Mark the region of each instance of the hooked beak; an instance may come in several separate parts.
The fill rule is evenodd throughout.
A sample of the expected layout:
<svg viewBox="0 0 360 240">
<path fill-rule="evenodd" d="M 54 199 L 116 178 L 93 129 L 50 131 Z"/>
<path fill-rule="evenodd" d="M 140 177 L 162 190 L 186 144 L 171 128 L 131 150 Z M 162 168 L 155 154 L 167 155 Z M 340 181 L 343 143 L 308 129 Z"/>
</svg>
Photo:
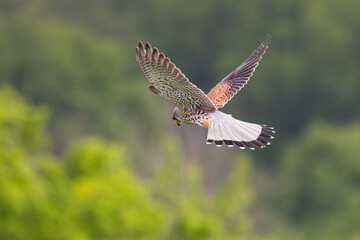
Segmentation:
<svg viewBox="0 0 360 240">
<path fill-rule="evenodd" d="M 175 118 L 173 118 L 173 120 L 179 127 L 181 123 L 181 122 Z"/>
</svg>

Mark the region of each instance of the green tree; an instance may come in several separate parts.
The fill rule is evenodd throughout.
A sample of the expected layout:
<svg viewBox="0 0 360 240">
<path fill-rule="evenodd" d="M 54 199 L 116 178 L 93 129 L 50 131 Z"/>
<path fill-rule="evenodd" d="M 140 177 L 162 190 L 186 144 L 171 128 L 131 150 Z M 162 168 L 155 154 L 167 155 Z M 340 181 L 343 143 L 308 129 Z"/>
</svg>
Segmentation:
<svg viewBox="0 0 360 240">
<path fill-rule="evenodd" d="M 101 140 L 95 137 L 78 140 L 72 144 L 64 157 L 54 157 L 47 149 L 44 128 L 47 113 L 43 108 L 31 106 L 11 88 L 0 89 L 0 100 L 2 104 L 0 118 L 0 239 L 75 239 L 79 240 L 96 239 L 207 239 L 257 239 L 251 220 L 246 212 L 250 205 L 252 197 L 252 191 L 248 184 L 248 175 L 252 161 L 247 155 L 237 159 L 238 163 L 231 173 L 229 178 L 219 189 L 211 194 L 204 189 L 200 168 L 197 164 L 190 164 L 185 161 L 179 143 L 172 138 L 163 139 L 163 147 L 158 166 L 150 178 L 140 179 L 129 166 L 129 158 L 126 154 L 126 148 L 117 143 Z"/>
<path fill-rule="evenodd" d="M 241 239 L 256 239 L 257 235 L 254 232 L 253 223 L 247 212 L 251 204 L 253 197 L 253 193 L 249 185 L 249 174 L 252 162 L 250 156 L 243 155 L 235 157 L 236 164 L 223 184 L 214 191 L 210 193 L 204 188 L 201 168 L 196 164 L 185 163 L 179 142 L 166 138 L 162 140 L 163 151 L 162 162 L 158 163 L 151 181 L 154 196 L 164 205 L 167 215 L 167 222 L 165 239 Z"/>
<path fill-rule="evenodd" d="M 55 152 L 60 153 L 66 148 L 66 144 L 70 139 L 91 134 L 100 134 L 108 138 L 126 139 L 125 143 L 129 145 L 141 144 L 149 141 L 149 137 L 156 137 L 161 128 L 155 122 L 161 123 L 163 118 L 159 118 L 155 112 L 161 112 L 160 99 L 153 98 L 146 88 L 146 80 L 132 73 L 130 66 L 135 61 L 133 48 L 129 49 L 124 47 L 122 41 L 96 35 L 90 31 L 55 18 L 45 19 L 32 19 L 32 11 L 27 11 L 8 16 L 0 15 L 0 37 L 5 54 L 0 56 L 1 70 L 0 83 L 9 83 L 34 102 L 50 106 L 53 111 L 48 125 L 54 144 Z M 136 154 L 140 155 L 143 153 L 134 151 L 129 154 Z M 143 147 L 150 146 L 147 142 Z"/>
<path fill-rule="evenodd" d="M 314 122 L 305 129 L 301 137 L 286 150 L 282 158 L 282 183 L 279 187 L 282 193 L 277 200 L 277 205 L 290 225 L 294 232 L 303 237 L 299 239 L 357 239 L 360 233 L 359 228 L 360 216 L 357 210 L 360 205 L 360 193 L 359 189 L 360 173 L 360 164 L 359 160 L 360 154 L 359 144 L 360 140 L 360 124 L 354 124 L 338 127 L 323 122 Z"/>
<path fill-rule="evenodd" d="M 157 239 L 162 221 L 161 208 L 151 199 L 151 195 L 125 164 L 124 152 L 121 147 L 94 139 L 81 141 L 74 145 L 63 162 L 57 161 L 43 148 L 45 113 L 43 109 L 29 105 L 10 88 L 0 90 L 0 101 L 2 105 L 0 116 L 0 239 Z"/>
</svg>

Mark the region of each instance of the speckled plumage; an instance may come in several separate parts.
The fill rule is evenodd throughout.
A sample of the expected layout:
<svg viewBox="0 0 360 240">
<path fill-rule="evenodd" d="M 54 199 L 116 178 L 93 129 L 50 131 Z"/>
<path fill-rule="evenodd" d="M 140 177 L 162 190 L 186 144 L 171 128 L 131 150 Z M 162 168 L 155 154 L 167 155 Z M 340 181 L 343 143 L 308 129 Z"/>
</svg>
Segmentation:
<svg viewBox="0 0 360 240">
<path fill-rule="evenodd" d="M 139 45 L 136 49 L 136 58 L 146 78 L 149 80 L 151 88 L 156 91 L 159 95 L 163 96 L 174 103 L 178 107 L 185 110 L 194 110 L 197 108 L 205 108 L 215 110 L 215 106 L 211 101 L 204 93 L 204 92 L 191 83 L 185 76 L 164 54 L 159 52 L 156 48 L 152 49 L 151 45 L 147 42 L 144 47 L 143 42 L 139 42 Z"/>
<path fill-rule="evenodd" d="M 243 122 L 232 117 L 217 110 L 218 108 L 222 108 L 236 93 L 246 85 L 258 65 L 263 55 L 268 47 L 270 36 L 268 35 L 265 39 L 241 65 L 228 75 L 213 88 L 207 95 L 188 80 L 182 72 L 164 54 L 159 52 L 157 48 L 152 48 L 148 42 L 144 45 L 141 41 L 136 49 L 136 59 L 143 73 L 150 83 L 149 90 L 155 94 L 163 96 L 175 104 L 178 108 L 175 112 L 173 118 L 180 126 L 180 122 L 197 125 L 205 128 L 209 128 L 207 143 L 215 142 L 218 147 L 224 142 L 229 146 L 237 145 L 241 148 L 246 147 L 252 149 L 256 146 L 261 148 L 269 144 L 267 140 L 273 138 L 269 133 L 274 133 L 272 128 L 262 125 Z"/>
<path fill-rule="evenodd" d="M 197 108 L 189 111 L 182 111 L 180 117 L 183 122 L 189 124 L 195 124 L 202 127 L 207 128 L 208 126 L 209 121 L 211 120 L 209 116 L 208 111 L 206 111 L 202 109 Z"/>
</svg>

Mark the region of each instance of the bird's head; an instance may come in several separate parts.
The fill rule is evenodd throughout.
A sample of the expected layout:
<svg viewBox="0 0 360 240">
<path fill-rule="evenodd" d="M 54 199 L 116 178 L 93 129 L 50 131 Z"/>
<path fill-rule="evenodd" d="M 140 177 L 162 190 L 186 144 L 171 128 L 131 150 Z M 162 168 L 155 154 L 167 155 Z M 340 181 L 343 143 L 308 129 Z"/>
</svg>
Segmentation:
<svg viewBox="0 0 360 240">
<path fill-rule="evenodd" d="M 172 118 L 175 123 L 179 126 L 180 126 L 181 122 L 180 113 L 181 115 L 181 113 L 178 107 L 175 107 L 173 111 L 173 116 Z"/>
</svg>

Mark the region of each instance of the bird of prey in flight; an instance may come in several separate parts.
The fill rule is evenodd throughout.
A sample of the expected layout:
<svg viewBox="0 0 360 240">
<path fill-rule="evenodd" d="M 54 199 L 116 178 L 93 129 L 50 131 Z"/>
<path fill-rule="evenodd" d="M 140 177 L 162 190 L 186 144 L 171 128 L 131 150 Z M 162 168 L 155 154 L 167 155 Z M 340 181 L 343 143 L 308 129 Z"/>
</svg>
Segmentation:
<svg viewBox="0 0 360 240">
<path fill-rule="evenodd" d="M 248 148 L 252 150 L 256 147 L 262 148 L 270 144 L 268 140 L 274 138 L 271 134 L 276 132 L 272 128 L 265 125 L 250 123 L 238 120 L 229 115 L 217 110 L 223 107 L 239 91 L 246 85 L 258 65 L 270 42 L 270 34 L 264 40 L 241 65 L 229 74 L 206 94 L 192 83 L 188 79 L 174 63 L 156 48 L 152 48 L 148 42 L 144 45 L 141 41 L 136 48 L 136 59 L 143 73 L 150 83 L 149 90 L 155 94 L 164 97 L 172 102 L 176 106 L 173 111 L 172 119 L 179 127 L 181 123 L 194 124 L 208 129 L 207 141 L 208 145 L 214 142 L 216 146 L 220 146 L 224 143 L 230 147 L 237 146 L 242 149 Z"/>
</svg>

